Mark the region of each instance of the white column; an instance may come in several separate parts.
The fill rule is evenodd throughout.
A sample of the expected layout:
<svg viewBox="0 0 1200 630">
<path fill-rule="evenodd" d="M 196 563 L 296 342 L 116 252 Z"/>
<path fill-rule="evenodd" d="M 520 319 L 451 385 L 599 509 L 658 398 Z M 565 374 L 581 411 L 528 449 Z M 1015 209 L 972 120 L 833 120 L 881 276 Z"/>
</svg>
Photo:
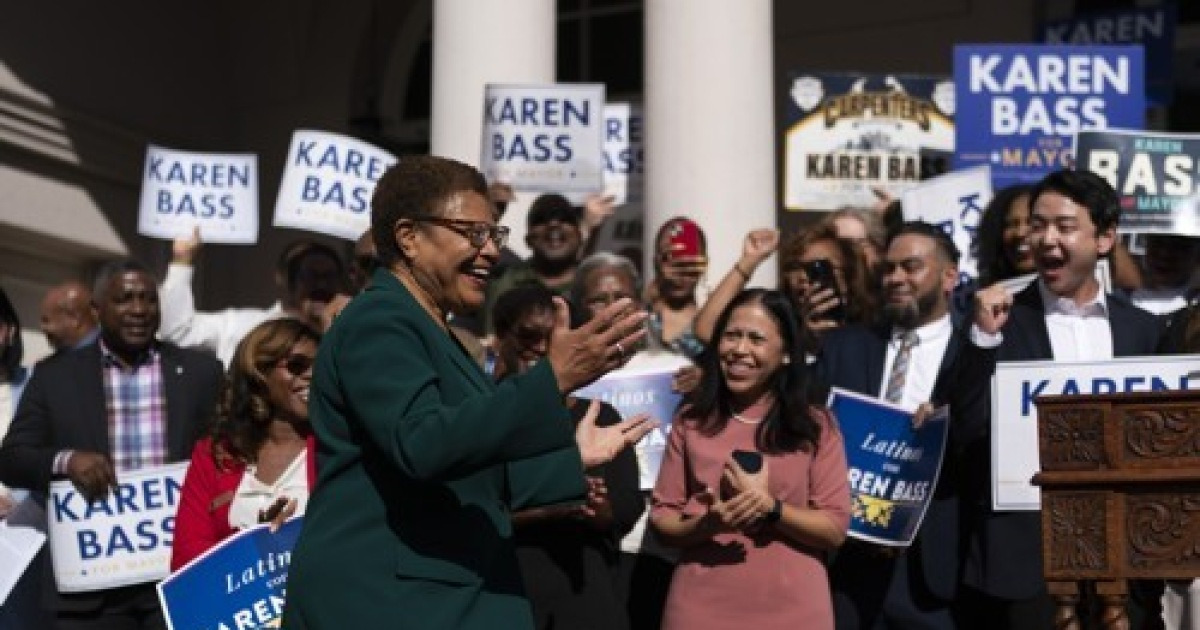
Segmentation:
<svg viewBox="0 0 1200 630">
<path fill-rule="evenodd" d="M 556 0 L 434 0 L 433 25 L 433 75 L 431 115 L 431 153 L 479 166 L 483 110 L 484 86 L 488 83 L 554 83 L 556 78 Z M 525 212 L 534 195 L 520 193 L 516 204 L 511 204 L 504 222 L 513 228 L 512 242 L 518 250 L 524 249 Z"/>
<path fill-rule="evenodd" d="M 772 0 L 645 0 L 645 101 L 646 211 L 645 234 L 646 269 L 650 269 L 654 233 L 665 220 L 680 213 L 691 217 L 704 228 L 708 241 L 710 262 L 709 282 L 715 285 L 739 258 L 745 233 L 751 228 L 776 226 L 776 199 L 772 11 Z M 763 263 L 751 284 L 774 287 L 777 275 L 774 257 Z"/>
</svg>

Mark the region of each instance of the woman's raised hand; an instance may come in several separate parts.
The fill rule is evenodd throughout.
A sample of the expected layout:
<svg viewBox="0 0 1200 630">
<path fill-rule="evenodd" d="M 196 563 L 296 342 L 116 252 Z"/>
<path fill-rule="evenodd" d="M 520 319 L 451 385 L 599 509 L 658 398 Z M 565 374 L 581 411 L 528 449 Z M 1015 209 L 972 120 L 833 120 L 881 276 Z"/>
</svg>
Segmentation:
<svg viewBox="0 0 1200 630">
<path fill-rule="evenodd" d="M 622 366 L 633 353 L 634 349 L 646 334 L 643 323 L 647 314 L 627 298 L 620 299 L 605 307 L 587 323 L 575 329 L 570 328 L 569 310 L 565 300 L 555 297 L 556 324 L 551 336 L 547 357 L 553 370 L 561 392 L 567 394 Z"/>
</svg>

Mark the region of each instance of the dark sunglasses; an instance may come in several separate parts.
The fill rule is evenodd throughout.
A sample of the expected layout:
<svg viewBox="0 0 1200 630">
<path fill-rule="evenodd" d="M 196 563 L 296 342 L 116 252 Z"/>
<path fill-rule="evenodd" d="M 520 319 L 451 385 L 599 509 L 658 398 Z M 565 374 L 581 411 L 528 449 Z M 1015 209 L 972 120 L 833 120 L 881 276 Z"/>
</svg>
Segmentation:
<svg viewBox="0 0 1200 630">
<path fill-rule="evenodd" d="M 287 370 L 292 376 L 297 377 L 304 375 L 311 369 L 315 361 L 315 358 L 305 355 L 295 354 L 279 360 L 276 364 Z"/>
<path fill-rule="evenodd" d="M 482 249 L 489 239 L 495 244 L 498 249 L 504 247 L 508 240 L 510 229 L 505 226 L 493 225 L 488 223 L 463 220 L 447 219 L 439 217 L 413 217 L 412 221 L 432 223 L 449 229 L 465 237 L 474 248 Z"/>
</svg>

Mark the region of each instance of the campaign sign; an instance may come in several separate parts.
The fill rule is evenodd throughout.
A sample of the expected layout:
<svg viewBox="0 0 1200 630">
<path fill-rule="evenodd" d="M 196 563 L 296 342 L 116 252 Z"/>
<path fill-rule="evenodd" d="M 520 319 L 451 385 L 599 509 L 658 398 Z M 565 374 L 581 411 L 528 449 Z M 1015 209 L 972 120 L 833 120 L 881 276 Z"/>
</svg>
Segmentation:
<svg viewBox="0 0 1200 630">
<path fill-rule="evenodd" d="M 639 466 L 640 488 L 646 490 L 654 488 L 671 425 L 681 397 L 671 386 L 673 376 L 679 368 L 690 363 L 674 354 L 643 362 L 637 367 L 629 367 L 612 372 L 586 387 L 572 393 L 579 398 L 597 399 L 613 405 L 625 420 L 641 413 L 647 413 L 658 425 L 635 446 Z"/>
<path fill-rule="evenodd" d="M 998 362 L 992 384 L 991 418 L 992 492 L 992 509 L 999 511 L 1031 511 L 1040 509 L 1040 493 L 1030 480 L 1040 470 L 1035 398 L 1044 395 L 1104 394 L 1147 391 L 1184 390 L 1197 383 L 1189 381 L 1188 375 L 1200 361 L 1200 355 L 1132 357 L 1095 361 L 1038 361 Z"/>
<path fill-rule="evenodd" d="M 4 520 L 0 520 L 0 605 L 1 607 L 41 548 L 46 538 L 45 534 L 33 527 L 9 525 Z"/>
<path fill-rule="evenodd" d="M 188 462 L 119 473 L 118 485 L 104 499 L 88 503 L 69 480 L 51 482 L 47 510 L 49 543 L 56 583 L 60 592 L 84 592 L 156 581 L 168 575 L 176 511 Z"/>
<path fill-rule="evenodd" d="M 1145 102 L 1142 47 L 1138 46 L 961 45 L 954 48 L 954 71 L 959 122 L 957 126 L 955 166 L 961 168 L 990 163 L 995 189 L 1040 179 L 1049 172 L 1072 166 L 1071 140 L 1076 132 L 1117 127 L 1139 129 L 1144 126 Z"/>
<path fill-rule="evenodd" d="M 485 95 L 481 157 L 482 169 L 488 180 L 508 183 L 516 190 L 556 192 L 600 192 L 604 186 L 606 159 L 604 148 L 605 126 L 605 90 L 603 84 L 508 85 L 487 84 Z"/>
<path fill-rule="evenodd" d="M 1071 19 L 1044 23 L 1039 31 L 1040 41 L 1049 44 L 1077 44 L 1092 45 L 1115 44 L 1142 44 L 1145 54 L 1147 99 L 1158 105 L 1169 105 L 1173 92 L 1172 70 L 1175 51 L 1175 38 L 1177 10 L 1173 2 L 1151 7 L 1132 7 L 1118 11 L 1079 15 Z"/>
<path fill-rule="evenodd" d="M 1082 132 L 1076 138 L 1075 148 L 1078 168 L 1090 171 L 1104 178 L 1117 192 L 1121 209 L 1120 231 L 1127 232 L 1175 234 L 1200 237 L 1200 207 L 1197 203 L 1200 188 L 1197 176 L 1200 164 L 1200 135 L 1116 130 L 1103 132 Z"/>
<path fill-rule="evenodd" d="M 785 137 L 785 207 L 789 210 L 834 210 L 847 206 L 872 206 L 878 201 L 872 189 L 876 187 L 895 197 L 921 179 L 921 174 L 933 169 L 923 162 L 922 150 L 952 151 L 954 147 L 954 85 L 947 77 L 830 73 L 794 73 L 789 99 Z"/>
<path fill-rule="evenodd" d="M 238 244 L 252 244 L 256 242 L 258 229 L 258 190 L 257 157 L 252 154 L 215 154 L 178 151 L 150 145 L 147 150 L 139 208 L 138 233 L 146 236 L 170 240 L 191 235 L 196 227 L 200 227 L 201 239 L 206 242 Z"/>
<path fill-rule="evenodd" d="M 356 139 L 332 133 L 308 130 L 297 130 L 293 134 L 277 199 L 273 225 L 307 230 L 354 241 L 370 228 L 371 200 L 375 186 L 384 173 L 397 159 L 388 152 Z"/>
<path fill-rule="evenodd" d="M 842 433 L 847 454 L 848 472 L 851 495 L 851 519 L 849 535 L 858 539 L 886 546 L 907 546 L 911 544 L 932 498 L 940 471 L 948 428 L 946 408 L 941 408 L 917 429 L 912 426 L 913 414 L 885 401 L 833 387 L 828 404 Z"/>
<path fill-rule="evenodd" d="M 238 532 L 219 543 L 158 584 L 158 595 L 170 630 L 254 630 L 279 627 L 284 605 L 291 554 L 301 530 L 303 517 L 290 519 L 273 534 L 265 524 Z"/>
<path fill-rule="evenodd" d="M 627 103 L 610 103 L 604 106 L 604 194 L 614 197 L 613 202 L 618 205 L 641 201 L 644 183 L 643 113 L 640 105 Z"/>
<path fill-rule="evenodd" d="M 990 168 L 987 164 L 948 173 L 926 181 L 905 192 L 902 198 L 903 215 L 906 221 L 918 220 L 938 226 L 952 238 L 961 255 L 959 267 L 961 281 L 977 277 L 977 261 L 975 255 L 975 243 L 983 210 L 991 200 L 993 194 Z"/>
</svg>

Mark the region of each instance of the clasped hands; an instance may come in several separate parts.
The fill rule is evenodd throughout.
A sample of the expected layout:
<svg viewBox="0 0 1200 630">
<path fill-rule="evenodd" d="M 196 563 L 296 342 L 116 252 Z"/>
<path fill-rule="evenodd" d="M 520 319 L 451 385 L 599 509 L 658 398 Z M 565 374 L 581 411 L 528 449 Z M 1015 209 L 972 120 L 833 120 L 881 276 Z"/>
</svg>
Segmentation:
<svg viewBox="0 0 1200 630">
<path fill-rule="evenodd" d="M 775 500 L 768 490 L 769 466 L 765 458 L 761 469 L 753 474 L 746 472 L 732 457 L 727 461 L 723 474 L 724 480 L 732 490 L 732 496 L 724 500 L 711 488 L 707 488 L 692 498 L 707 508 L 702 518 L 701 525 L 714 533 L 738 531 L 751 531 L 758 528 L 767 514 L 774 508 Z"/>
</svg>

